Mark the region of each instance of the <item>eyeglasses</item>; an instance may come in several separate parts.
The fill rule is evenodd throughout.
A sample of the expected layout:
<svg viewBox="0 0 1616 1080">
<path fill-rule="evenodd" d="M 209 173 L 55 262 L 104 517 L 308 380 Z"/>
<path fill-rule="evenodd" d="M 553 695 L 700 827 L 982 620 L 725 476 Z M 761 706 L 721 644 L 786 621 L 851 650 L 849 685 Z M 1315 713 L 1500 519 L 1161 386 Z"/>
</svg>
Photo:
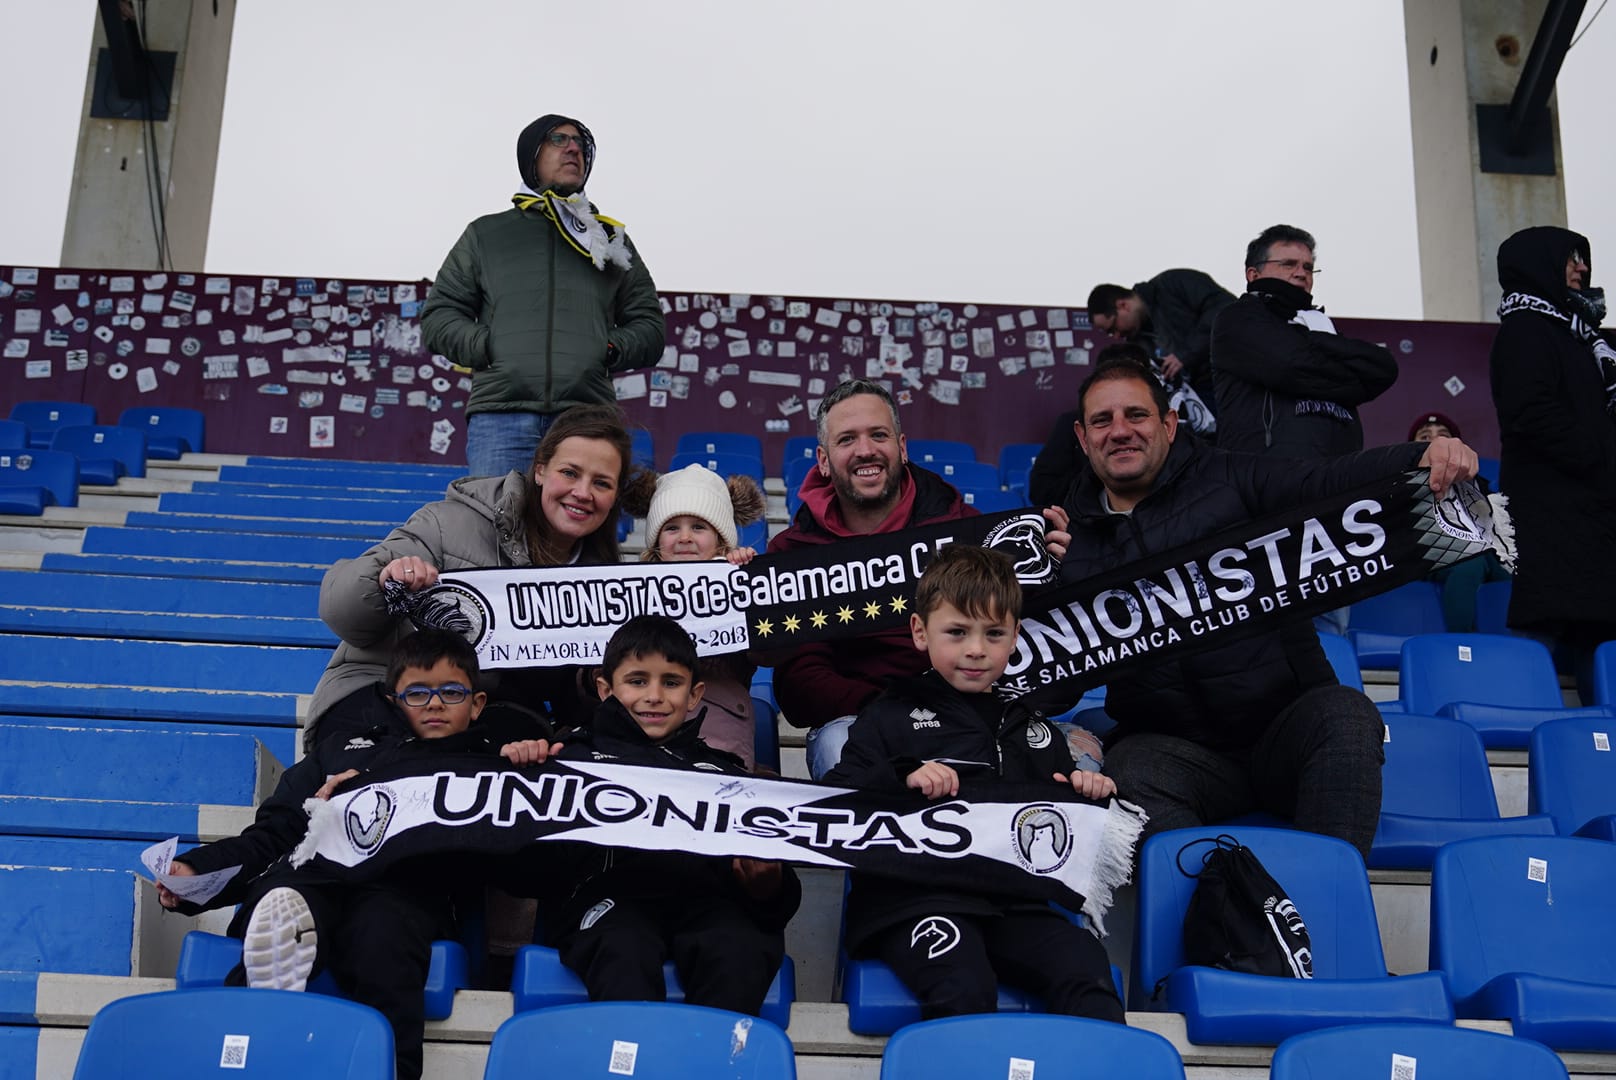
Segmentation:
<svg viewBox="0 0 1616 1080">
<path fill-rule="evenodd" d="M 412 685 L 394 696 L 398 700 L 411 707 L 420 708 L 428 706 L 435 695 L 448 707 L 464 702 L 471 693 L 470 689 L 462 684 L 451 683 L 435 688 L 419 685 Z"/>
<path fill-rule="evenodd" d="M 570 144 L 576 144 L 581 151 L 585 149 L 585 143 L 582 136 L 578 135 L 559 132 L 550 132 L 545 138 L 550 145 L 562 149 Z"/>
<path fill-rule="evenodd" d="M 1268 259 L 1260 261 L 1258 266 L 1278 263 L 1283 271 L 1292 272 L 1299 268 L 1310 275 L 1315 275 L 1321 272 L 1313 262 L 1305 262 L 1291 257 L 1290 259 Z"/>
</svg>

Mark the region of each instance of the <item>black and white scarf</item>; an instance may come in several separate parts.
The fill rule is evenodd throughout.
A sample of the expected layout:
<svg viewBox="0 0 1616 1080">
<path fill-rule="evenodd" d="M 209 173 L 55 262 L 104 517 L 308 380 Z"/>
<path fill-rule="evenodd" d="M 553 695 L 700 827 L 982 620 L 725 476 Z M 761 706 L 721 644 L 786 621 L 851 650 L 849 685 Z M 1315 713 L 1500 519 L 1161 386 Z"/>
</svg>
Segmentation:
<svg viewBox="0 0 1616 1080">
<path fill-rule="evenodd" d="M 1572 335 L 1589 347 L 1598 366 L 1600 379 L 1607 396 L 1607 411 L 1616 418 L 1616 350 L 1600 335 L 1597 325 L 1591 325 L 1578 314 L 1565 312 L 1549 301 L 1535 295 L 1523 292 L 1511 292 L 1503 298 L 1498 311 L 1500 318 L 1519 312 L 1530 312 L 1553 318 L 1567 325 Z"/>
</svg>

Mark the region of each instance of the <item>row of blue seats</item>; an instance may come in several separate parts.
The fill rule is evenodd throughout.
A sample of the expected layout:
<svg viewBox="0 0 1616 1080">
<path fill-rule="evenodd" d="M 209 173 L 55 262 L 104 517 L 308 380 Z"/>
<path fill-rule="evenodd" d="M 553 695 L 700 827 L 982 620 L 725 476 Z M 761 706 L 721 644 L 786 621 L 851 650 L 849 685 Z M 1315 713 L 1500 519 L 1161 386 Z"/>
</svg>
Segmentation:
<svg viewBox="0 0 1616 1080">
<path fill-rule="evenodd" d="M 205 416 L 195 409 L 168 407 L 131 407 L 120 412 L 117 426 L 141 432 L 147 457 L 169 460 L 178 459 L 183 453 L 199 453 L 205 450 Z M 46 449 L 51 447 L 56 432 L 63 428 L 98 425 L 98 419 L 95 407 L 86 403 L 42 400 L 15 403 L 9 411 L 8 419 L 0 422 L 0 450 L 31 448 Z"/>
<path fill-rule="evenodd" d="M 271 991 L 192 989 L 123 998 L 103 1008 L 92 1021 L 80 1053 L 76 1080 L 124 1077 L 124 1063 L 161 1057 L 166 1069 L 182 1076 L 217 1069 L 221 1046 L 255 1047 L 236 1064 L 245 1078 L 315 1075 L 332 1080 L 387 1080 L 393 1071 L 391 1031 L 379 1013 L 347 1002 Z M 633 1075 L 641 1080 L 708 1080 L 730 1077 L 758 1080 L 795 1080 L 795 1048 L 778 1025 L 727 1012 L 673 1003 L 591 1003 L 518 1013 L 499 1027 L 490 1046 L 483 1080 L 519 1080 L 532 1076 L 536 1060 L 557 1076 Z M 919 1076 L 1047 1077 L 1117 1075 L 1142 1080 L 1185 1080 L 1183 1060 L 1169 1041 L 1152 1032 L 1067 1016 L 972 1016 L 929 1021 L 907 1026 L 888 1041 L 881 1058 L 881 1080 L 906 1080 Z M 1566 1080 L 1565 1064 L 1540 1042 L 1488 1032 L 1430 1025 L 1354 1025 L 1294 1036 L 1276 1048 L 1271 1080 L 1350 1080 L 1383 1075 L 1399 1079 L 1468 1080 L 1478 1075 L 1507 1076 L 1515 1080 Z"/>
<path fill-rule="evenodd" d="M 1309 927 L 1312 980 L 1258 976 L 1184 963 L 1182 936 L 1183 915 L 1196 885 L 1177 865 L 1184 845 L 1217 837 L 1218 830 L 1178 830 L 1151 839 L 1142 853 L 1131 1009 L 1163 1009 L 1183 1015 L 1189 1040 L 1200 1044 L 1275 1045 L 1302 1033 L 1349 1024 L 1389 1022 L 1451 1026 L 1457 1018 L 1510 1021 L 1514 1032 L 1560 1050 L 1608 1052 L 1616 1048 L 1616 956 L 1588 945 L 1588 930 L 1609 916 L 1611 886 L 1616 880 L 1616 845 L 1560 837 L 1465 840 L 1443 849 L 1432 874 L 1431 971 L 1394 977 L 1385 968 L 1367 874 L 1350 845 L 1310 834 L 1251 828 L 1237 833 L 1284 886 Z M 230 942 L 188 944 L 188 949 L 217 948 L 212 971 L 233 961 Z M 557 967 L 546 959 L 523 964 Z"/>
</svg>

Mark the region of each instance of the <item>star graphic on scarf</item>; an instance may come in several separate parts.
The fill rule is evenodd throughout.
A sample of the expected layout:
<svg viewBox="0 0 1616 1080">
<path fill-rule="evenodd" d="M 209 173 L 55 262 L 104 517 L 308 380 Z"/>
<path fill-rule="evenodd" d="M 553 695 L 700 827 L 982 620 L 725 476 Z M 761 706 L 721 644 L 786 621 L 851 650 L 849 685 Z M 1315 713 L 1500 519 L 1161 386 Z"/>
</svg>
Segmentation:
<svg viewBox="0 0 1616 1080">
<path fill-rule="evenodd" d="M 880 615 L 881 611 L 881 605 L 873 601 L 866 604 L 863 610 L 867 618 L 874 619 Z"/>
<path fill-rule="evenodd" d="M 892 613 L 901 613 L 907 609 L 907 601 L 902 595 L 894 597 L 890 603 Z"/>
<path fill-rule="evenodd" d="M 755 630 L 760 636 L 765 637 L 769 636 L 773 631 L 773 623 L 768 619 L 761 619 L 755 626 Z"/>
<path fill-rule="evenodd" d="M 782 629 L 785 632 L 795 633 L 800 629 L 801 621 L 798 617 L 792 615 L 786 617 L 783 621 Z"/>
<path fill-rule="evenodd" d="M 810 618 L 813 628 L 818 629 L 824 628 L 828 622 L 827 616 L 822 612 L 817 611 L 812 614 Z"/>
<path fill-rule="evenodd" d="M 838 610 L 837 615 L 840 621 L 844 624 L 850 623 L 855 615 L 850 607 L 844 606 Z"/>
</svg>

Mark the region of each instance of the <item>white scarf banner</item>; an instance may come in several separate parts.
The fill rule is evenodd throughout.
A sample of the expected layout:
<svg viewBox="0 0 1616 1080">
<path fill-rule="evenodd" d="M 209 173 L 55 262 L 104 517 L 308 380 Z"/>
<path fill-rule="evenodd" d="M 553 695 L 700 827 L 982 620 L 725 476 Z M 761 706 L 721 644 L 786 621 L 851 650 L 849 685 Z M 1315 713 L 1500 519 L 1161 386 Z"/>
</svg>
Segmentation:
<svg viewBox="0 0 1616 1080">
<path fill-rule="evenodd" d="M 1107 804 L 1080 800 L 1065 784 L 963 784 L 982 798 L 922 802 L 918 796 L 883 795 L 805 782 L 586 761 L 556 761 L 519 770 L 490 768 L 489 758 L 446 754 L 441 763 L 417 761 L 403 768 L 366 773 L 328 800 L 308 800 L 309 831 L 292 858 L 297 867 L 315 859 L 356 879 L 372 879 L 403 859 L 452 852 L 510 856 L 547 841 L 577 841 L 606 846 L 718 856 L 741 856 L 806 865 L 844 868 L 978 892 L 987 891 L 1056 901 L 1101 922 L 1117 886 L 1126 883 L 1144 818 L 1137 808 L 1117 800 Z"/>
</svg>

